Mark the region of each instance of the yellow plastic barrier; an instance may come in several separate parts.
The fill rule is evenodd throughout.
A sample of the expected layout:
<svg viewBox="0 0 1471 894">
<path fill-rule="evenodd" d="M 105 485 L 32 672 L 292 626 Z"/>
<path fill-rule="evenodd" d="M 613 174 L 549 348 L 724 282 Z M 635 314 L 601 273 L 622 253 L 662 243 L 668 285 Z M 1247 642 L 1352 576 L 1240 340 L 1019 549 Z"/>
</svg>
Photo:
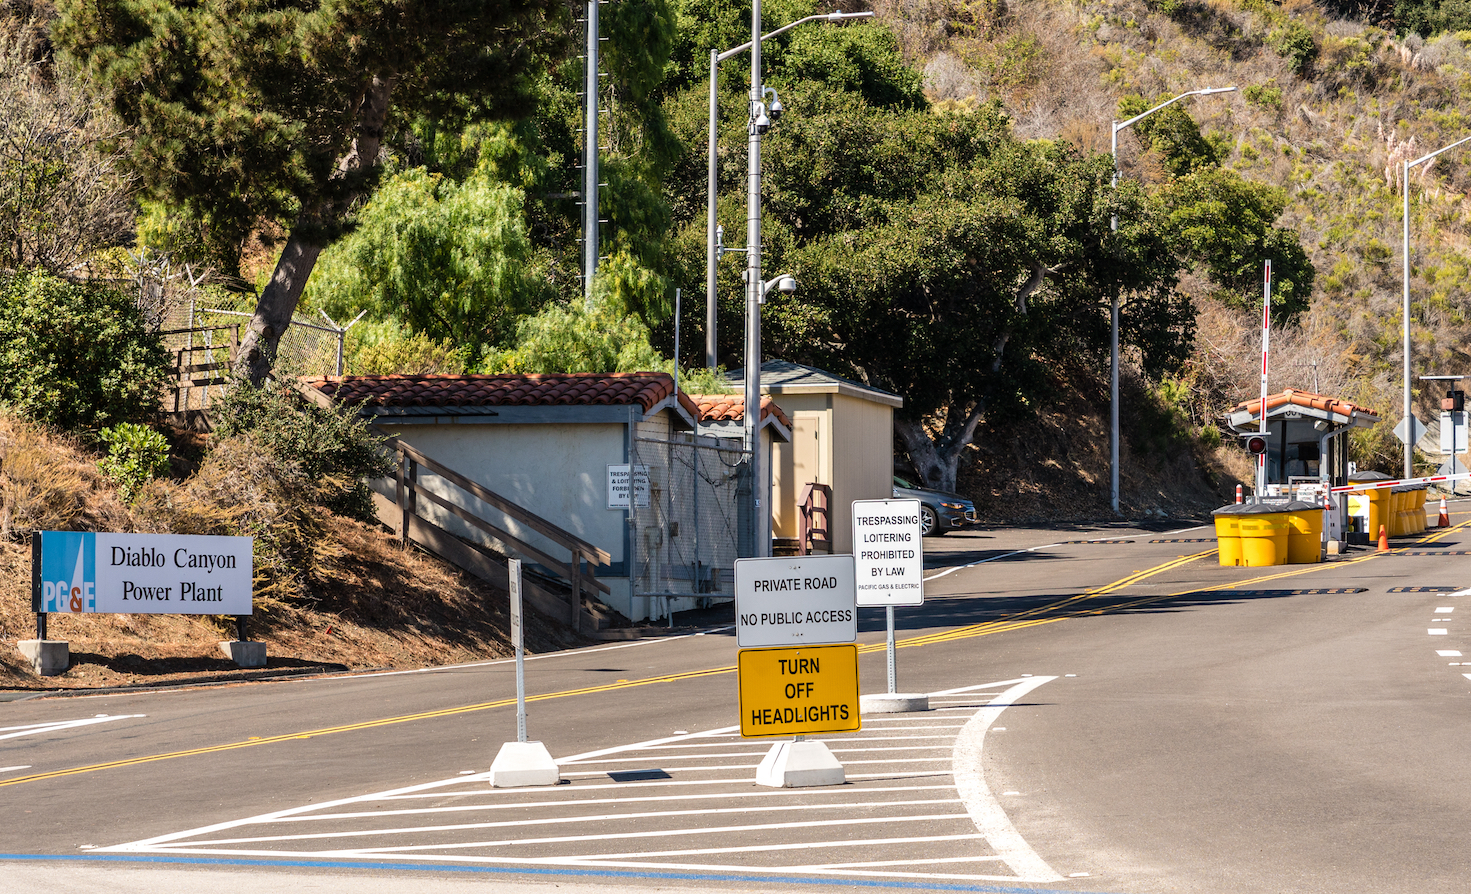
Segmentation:
<svg viewBox="0 0 1471 894">
<path fill-rule="evenodd" d="M 1218 546 L 1219 565 L 1224 566 L 1238 566 L 1242 564 L 1242 554 L 1239 525 L 1242 510 L 1248 504 L 1233 504 L 1218 509 L 1213 512 Z"/>
<path fill-rule="evenodd" d="M 1287 537 L 1287 564 L 1310 564 L 1320 562 L 1322 557 L 1323 508 L 1311 503 L 1298 501 L 1288 504 L 1286 515 L 1289 526 Z"/>
<path fill-rule="evenodd" d="M 1283 564 L 1287 556 L 1287 538 L 1289 526 L 1285 513 L 1278 511 L 1265 511 L 1240 515 L 1239 530 L 1243 565 L 1250 567 L 1261 567 Z"/>
<path fill-rule="evenodd" d="M 1388 526 L 1388 505 L 1390 496 L 1387 489 L 1381 489 L 1368 490 L 1369 504 L 1369 527 L 1368 534 L 1372 540 L 1377 540 L 1380 528 Z"/>
<path fill-rule="evenodd" d="M 1413 493 L 1415 500 L 1414 518 L 1416 523 L 1416 533 L 1423 533 L 1428 527 L 1426 519 L 1425 505 L 1427 498 L 1427 490 L 1423 487 L 1419 487 Z"/>
</svg>

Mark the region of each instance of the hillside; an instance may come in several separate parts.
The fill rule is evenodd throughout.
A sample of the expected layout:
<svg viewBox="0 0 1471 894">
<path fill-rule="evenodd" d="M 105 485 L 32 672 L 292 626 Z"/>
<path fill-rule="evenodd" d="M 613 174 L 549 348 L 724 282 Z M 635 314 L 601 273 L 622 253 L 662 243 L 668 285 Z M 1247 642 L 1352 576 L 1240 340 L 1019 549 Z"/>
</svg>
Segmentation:
<svg viewBox="0 0 1471 894">
<path fill-rule="evenodd" d="M 504 658 L 510 654 L 506 594 L 422 552 L 404 549 L 385 531 L 328 513 L 320 513 L 309 553 L 297 556 L 301 574 L 293 579 L 296 592 L 284 593 L 279 583 L 263 584 L 263 561 L 270 572 L 271 558 L 257 550 L 257 592 L 250 636 L 267 644 L 269 669 L 243 673 L 219 653 L 216 642 L 234 638 L 233 620 L 208 616 L 154 615 L 50 615 L 48 635 L 69 642 L 73 668 L 58 677 L 37 678 L 13 646 L 16 640 L 35 638 L 35 617 L 30 611 L 30 531 L 43 529 L 138 531 L 179 530 L 179 518 L 191 511 L 212 511 L 192 501 L 183 475 L 152 484 L 150 493 L 131 509 L 119 501 L 114 487 L 96 471 L 97 456 L 74 442 L 0 414 L 0 644 L 0 689 L 69 689 L 259 677 L 306 671 L 428 666 Z M 583 642 L 558 622 L 538 615 L 527 627 L 528 651 L 551 651 Z M 290 507 L 235 493 L 234 507 L 290 517 Z M 194 472 L 182 450 L 174 455 L 178 472 Z M 237 464 L 228 474 L 239 479 L 255 471 Z M 206 464 L 195 480 L 217 474 Z"/>
<path fill-rule="evenodd" d="M 1021 137 L 1066 140 L 1089 152 L 1106 152 L 1119 101 L 1134 94 L 1155 103 L 1198 87 L 1236 85 L 1238 93 L 1186 100 L 1206 139 L 1222 150 L 1223 163 L 1249 179 L 1282 188 L 1287 202 L 1278 224 L 1296 230 L 1318 273 L 1308 309 L 1293 326 L 1274 334 L 1270 388 L 1308 388 L 1379 409 L 1386 421 L 1357 443 L 1359 464 L 1396 470 L 1400 447 L 1388 431 L 1401 416 L 1401 165 L 1471 133 L 1460 106 L 1471 84 L 1466 33 L 1401 37 L 1302 0 L 1274 4 L 1251 0 L 1016 0 L 997 3 L 879 0 L 872 6 L 897 29 L 909 60 L 925 70 L 927 94 L 937 103 L 1000 100 Z M 1457 149 L 1410 171 L 1413 376 L 1466 372 L 1468 323 L 1466 288 L 1471 269 L 1466 219 L 1471 157 Z M 1221 297 L 1208 282 L 1186 276 L 1198 312 L 1196 344 L 1190 363 L 1159 392 L 1205 434 L 1228 405 L 1257 393 L 1258 312 Z M 1124 176 L 1155 183 L 1163 177 L 1159 156 L 1128 129 L 1120 134 L 1119 157 Z M 1439 392 L 1414 381 L 1415 407 L 1422 420 L 1437 413 Z M 977 457 L 976 472 L 991 476 L 1006 460 L 992 452 Z"/>
</svg>

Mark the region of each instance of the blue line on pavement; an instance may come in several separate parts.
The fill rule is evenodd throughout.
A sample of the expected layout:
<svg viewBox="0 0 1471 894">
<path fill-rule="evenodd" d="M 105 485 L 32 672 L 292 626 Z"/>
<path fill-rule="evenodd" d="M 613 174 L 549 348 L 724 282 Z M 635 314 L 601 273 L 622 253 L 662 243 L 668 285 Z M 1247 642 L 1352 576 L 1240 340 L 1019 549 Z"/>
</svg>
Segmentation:
<svg viewBox="0 0 1471 894">
<path fill-rule="evenodd" d="M 368 862 L 325 860 L 283 860 L 232 858 L 107 854 L 82 855 L 0 854 L 0 861 L 73 863 L 84 862 L 289 868 L 382 870 L 509 875 L 534 875 L 556 877 L 580 877 L 781 884 L 860 888 L 971 892 L 983 894 L 1057 894 L 1056 889 L 1044 889 L 899 880 L 890 881 L 849 878 L 833 879 L 775 875 L 668 872 L 529 867 L 524 868 L 455 864 L 434 864 L 395 862 Z"/>
</svg>

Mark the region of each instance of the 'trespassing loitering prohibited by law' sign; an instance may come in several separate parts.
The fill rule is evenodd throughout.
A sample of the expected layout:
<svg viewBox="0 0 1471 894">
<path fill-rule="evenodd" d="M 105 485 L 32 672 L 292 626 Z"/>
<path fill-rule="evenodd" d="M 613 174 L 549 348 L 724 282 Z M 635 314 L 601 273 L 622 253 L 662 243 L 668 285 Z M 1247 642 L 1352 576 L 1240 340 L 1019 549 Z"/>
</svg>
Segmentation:
<svg viewBox="0 0 1471 894">
<path fill-rule="evenodd" d="M 253 537 L 135 534 L 39 531 L 39 558 L 33 564 L 33 611 L 40 613 L 154 613 L 252 615 Z"/>
</svg>

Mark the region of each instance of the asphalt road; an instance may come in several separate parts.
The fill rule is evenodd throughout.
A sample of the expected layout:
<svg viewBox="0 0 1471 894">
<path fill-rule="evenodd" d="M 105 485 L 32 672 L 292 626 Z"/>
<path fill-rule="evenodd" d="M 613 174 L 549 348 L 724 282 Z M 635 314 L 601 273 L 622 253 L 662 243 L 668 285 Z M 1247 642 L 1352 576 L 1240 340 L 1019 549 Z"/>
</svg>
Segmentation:
<svg viewBox="0 0 1471 894">
<path fill-rule="evenodd" d="M 898 610 L 900 690 L 932 694 L 927 713 L 865 716 L 862 731 L 823 737 L 847 771 L 845 786 L 776 790 L 752 784 L 769 741 L 740 739 L 731 629 L 541 656 L 527 663 L 529 729 L 560 762 L 562 786 L 492 790 L 485 774 L 501 744 L 515 739 L 514 666 L 506 662 L 402 673 L 0 703 L 0 890 L 200 892 L 265 884 L 307 891 L 449 892 L 493 879 L 497 890 L 780 890 L 863 887 L 987 891 L 1193 892 L 1464 891 L 1468 881 L 1459 847 L 1471 818 L 1471 779 L 1464 756 L 1471 718 L 1471 645 L 1463 597 L 1471 532 L 1457 528 L 1397 542 L 1393 553 L 1358 552 L 1323 565 L 1254 569 L 1218 567 L 1209 530 L 1123 528 L 972 530 L 926 541 L 926 605 Z M 885 689 L 882 610 L 860 612 L 861 691 Z M 1453 505 L 1453 522 L 1471 520 L 1471 506 Z"/>
</svg>

